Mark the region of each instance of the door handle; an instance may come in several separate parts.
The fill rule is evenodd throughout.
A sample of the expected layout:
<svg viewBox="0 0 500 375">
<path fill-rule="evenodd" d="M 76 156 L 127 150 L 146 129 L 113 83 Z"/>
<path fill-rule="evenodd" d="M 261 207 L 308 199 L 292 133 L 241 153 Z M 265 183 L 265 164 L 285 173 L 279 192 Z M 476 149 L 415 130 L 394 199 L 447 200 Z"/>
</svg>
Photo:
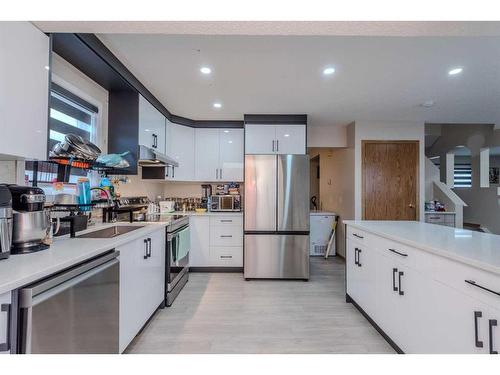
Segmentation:
<svg viewBox="0 0 500 375">
<path fill-rule="evenodd" d="M 148 257 L 148 240 L 146 239 L 144 239 L 145 248 L 145 252 L 144 259 L 147 259 Z"/>
<path fill-rule="evenodd" d="M 399 295 L 404 295 L 404 291 L 402 290 L 401 283 L 402 276 L 404 276 L 404 272 L 400 271 L 398 275 L 399 292 Z"/>
<path fill-rule="evenodd" d="M 478 284 L 473 280 L 463 280 L 467 283 L 475 287 L 482 289 L 498 296 L 500 296 L 500 293 L 496 291 L 490 289 L 486 287 L 482 286 Z"/>
<path fill-rule="evenodd" d="M 359 235 L 355 233 L 353 233 L 353 237 L 354 236 L 360 239 L 363 239 L 364 237 Z"/>
<path fill-rule="evenodd" d="M 388 250 L 396 254 L 401 256 L 406 257 L 409 255 L 398 251 L 394 249 L 389 248 Z"/>
<path fill-rule="evenodd" d="M 220 168 L 220 172 L 219 173 L 220 179 L 224 179 L 223 178 L 222 175 L 223 177 L 222 172 L 222 168 Z"/>
<path fill-rule="evenodd" d="M 410 208 L 414 208 L 415 206 L 411 203 L 407 206 Z"/>
<path fill-rule="evenodd" d="M 176 167 L 172 166 L 172 178 L 176 177 L 175 176 L 175 168 Z"/>
<path fill-rule="evenodd" d="M 358 250 L 360 249 L 356 248 L 355 247 L 355 252 L 354 256 L 355 254 L 354 261 L 355 265 L 358 265 Z"/>
<path fill-rule="evenodd" d="M 393 268 L 393 278 L 392 276 L 393 284 L 393 291 L 397 292 L 398 291 L 398 287 L 396 285 L 396 274 L 398 271 L 398 269 L 397 268 Z"/>
<path fill-rule="evenodd" d="M 362 266 L 360 262 L 360 255 L 362 251 L 361 249 L 358 249 L 358 267 L 361 267 Z"/>
<path fill-rule="evenodd" d="M 234 236 L 230 235 L 220 235 L 221 238 L 231 238 Z"/>
<path fill-rule="evenodd" d="M 275 142 L 276 141 L 272 140 L 272 150 L 274 153 L 275 149 Z"/>
<path fill-rule="evenodd" d="M 276 151 L 279 152 L 279 140 L 276 140 Z"/>
<path fill-rule="evenodd" d="M 152 253 L 152 243 L 151 238 L 148 238 L 148 257 L 151 257 Z"/>
<path fill-rule="evenodd" d="M 494 350 L 493 345 L 494 347 L 493 338 L 493 327 L 497 326 L 497 320 L 495 319 L 490 319 L 489 322 L 489 350 L 490 354 L 498 354 L 498 351 Z"/>
<path fill-rule="evenodd" d="M 2 304 L 1 307 L 1 312 L 5 312 L 7 313 L 6 326 L 6 331 L 5 329 L 6 335 L 6 339 L 5 343 L 0 343 L 0 351 L 10 351 L 11 347 L 10 334 L 10 330 L 11 310 L 11 304 Z"/>
<path fill-rule="evenodd" d="M 475 339 L 475 346 L 479 348 L 482 348 L 483 346 L 483 342 L 479 340 L 478 325 L 478 321 L 482 316 L 482 312 L 480 311 L 474 311 L 474 321 Z"/>
<path fill-rule="evenodd" d="M 220 258 L 223 259 L 230 259 L 233 257 L 231 256 L 227 256 L 221 255 Z"/>
</svg>

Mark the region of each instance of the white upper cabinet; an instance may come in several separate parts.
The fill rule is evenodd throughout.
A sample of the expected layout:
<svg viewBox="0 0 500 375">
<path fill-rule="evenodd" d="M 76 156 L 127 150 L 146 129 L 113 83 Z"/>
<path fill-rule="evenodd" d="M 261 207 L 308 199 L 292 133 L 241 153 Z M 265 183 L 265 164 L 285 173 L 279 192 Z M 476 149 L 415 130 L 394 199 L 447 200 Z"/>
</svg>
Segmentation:
<svg viewBox="0 0 500 375">
<path fill-rule="evenodd" d="M 49 38 L 29 22 L 0 22 L 0 126 L 2 133 L 0 140 L 0 154 L 11 156 L 16 159 L 38 159 L 45 160 L 47 155 L 48 109 L 49 77 Z"/>
<path fill-rule="evenodd" d="M 214 181 L 218 180 L 219 172 L 219 129 L 210 129 L 200 128 L 195 130 L 195 163 L 196 167 L 195 176 L 196 180 L 201 181 Z"/>
<path fill-rule="evenodd" d="M 195 178 L 199 181 L 243 181 L 243 161 L 244 157 L 243 152 L 243 129 L 212 129 L 200 128 L 195 130 Z"/>
<path fill-rule="evenodd" d="M 276 126 L 276 152 L 279 154 L 306 154 L 306 125 L 282 125 L 280 126 Z"/>
<path fill-rule="evenodd" d="M 143 97 L 139 94 L 139 144 L 149 147 L 161 153 L 166 154 L 166 119 L 161 112 L 160 112 L 150 103 Z"/>
<path fill-rule="evenodd" d="M 219 160 L 220 170 L 219 175 L 219 179 L 225 181 L 243 181 L 243 175 L 244 155 L 243 151 L 244 147 L 243 141 L 244 137 L 244 129 L 219 129 L 219 150 L 220 148 Z"/>
<path fill-rule="evenodd" d="M 246 125 L 245 130 L 245 154 L 271 154 L 275 153 L 276 131 L 275 126 L 269 125 Z"/>
<path fill-rule="evenodd" d="M 306 154 L 306 125 L 264 125 L 253 124 L 245 126 L 245 154 Z"/>
<path fill-rule="evenodd" d="M 167 120 L 167 147 L 168 155 L 176 160 L 179 164 L 179 166 L 174 168 L 169 167 L 166 179 L 176 181 L 191 181 L 195 179 L 195 132 L 194 128 L 189 127 L 172 123 Z"/>
</svg>

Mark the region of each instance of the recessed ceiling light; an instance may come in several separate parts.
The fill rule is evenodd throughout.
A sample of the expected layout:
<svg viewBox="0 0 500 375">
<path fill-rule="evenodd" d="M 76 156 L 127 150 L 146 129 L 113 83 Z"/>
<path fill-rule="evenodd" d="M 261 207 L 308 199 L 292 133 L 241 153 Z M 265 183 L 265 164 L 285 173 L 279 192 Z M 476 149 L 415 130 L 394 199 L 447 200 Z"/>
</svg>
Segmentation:
<svg viewBox="0 0 500 375">
<path fill-rule="evenodd" d="M 324 69 L 323 72 L 324 75 L 331 75 L 335 72 L 335 68 L 332 67 L 328 67 Z"/>
<path fill-rule="evenodd" d="M 202 67 L 201 69 L 200 67 L 200 71 L 202 74 L 206 74 L 207 75 L 211 73 L 211 69 L 208 67 Z"/>
<path fill-rule="evenodd" d="M 222 107 L 222 104 L 218 102 L 217 102 L 213 104 L 213 107 L 218 109 Z"/>
<path fill-rule="evenodd" d="M 448 74 L 451 75 L 455 75 L 460 74 L 463 70 L 463 68 L 459 67 L 458 68 L 454 68 L 450 70 L 449 70 Z"/>
<path fill-rule="evenodd" d="M 291 135 L 287 134 L 284 134 L 284 137 L 289 137 Z"/>
<path fill-rule="evenodd" d="M 228 143 L 231 144 L 234 142 L 231 140 L 229 140 Z"/>
<path fill-rule="evenodd" d="M 229 130 L 224 130 L 224 133 L 229 133 Z"/>
</svg>

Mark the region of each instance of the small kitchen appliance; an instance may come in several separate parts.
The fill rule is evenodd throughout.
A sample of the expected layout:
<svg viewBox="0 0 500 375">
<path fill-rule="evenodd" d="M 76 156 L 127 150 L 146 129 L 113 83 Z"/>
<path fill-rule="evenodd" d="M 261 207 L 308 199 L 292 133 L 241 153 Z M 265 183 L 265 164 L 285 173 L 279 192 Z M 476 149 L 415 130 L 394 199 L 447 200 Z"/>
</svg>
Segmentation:
<svg viewBox="0 0 500 375">
<path fill-rule="evenodd" d="M 10 255 L 12 236 L 12 196 L 8 187 L 4 186 L 0 186 L 0 260 L 8 258 Z"/>
<path fill-rule="evenodd" d="M 166 201 L 160 201 L 159 204 L 160 210 L 160 214 L 170 213 L 175 211 L 175 203 L 177 202 L 170 200 Z"/>
<path fill-rule="evenodd" d="M 7 185 L 12 195 L 13 225 L 11 254 L 19 254 L 30 253 L 46 249 L 50 246 L 41 242 L 46 236 L 51 227 L 50 211 L 44 207 L 45 201 L 45 196 L 44 191 L 40 188 L 15 185 Z"/>
<path fill-rule="evenodd" d="M 201 207 L 199 208 L 205 209 L 209 209 L 209 204 L 210 198 L 212 194 L 212 185 L 208 184 L 203 184 L 202 186 L 201 184 L 202 190 Z"/>
<path fill-rule="evenodd" d="M 210 198 L 210 212 L 237 212 L 241 211 L 241 195 L 212 195 Z"/>
</svg>

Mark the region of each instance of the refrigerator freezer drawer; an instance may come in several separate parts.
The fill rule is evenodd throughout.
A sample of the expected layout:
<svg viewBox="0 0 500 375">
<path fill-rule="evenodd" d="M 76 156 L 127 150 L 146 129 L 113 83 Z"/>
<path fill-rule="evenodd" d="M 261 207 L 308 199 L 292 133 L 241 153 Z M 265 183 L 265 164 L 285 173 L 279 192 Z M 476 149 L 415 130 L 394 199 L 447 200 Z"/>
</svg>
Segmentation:
<svg viewBox="0 0 500 375">
<path fill-rule="evenodd" d="M 247 279 L 257 278 L 272 279 L 309 279 L 309 235 L 251 234 L 246 234 L 244 240 L 244 277 Z"/>
</svg>

